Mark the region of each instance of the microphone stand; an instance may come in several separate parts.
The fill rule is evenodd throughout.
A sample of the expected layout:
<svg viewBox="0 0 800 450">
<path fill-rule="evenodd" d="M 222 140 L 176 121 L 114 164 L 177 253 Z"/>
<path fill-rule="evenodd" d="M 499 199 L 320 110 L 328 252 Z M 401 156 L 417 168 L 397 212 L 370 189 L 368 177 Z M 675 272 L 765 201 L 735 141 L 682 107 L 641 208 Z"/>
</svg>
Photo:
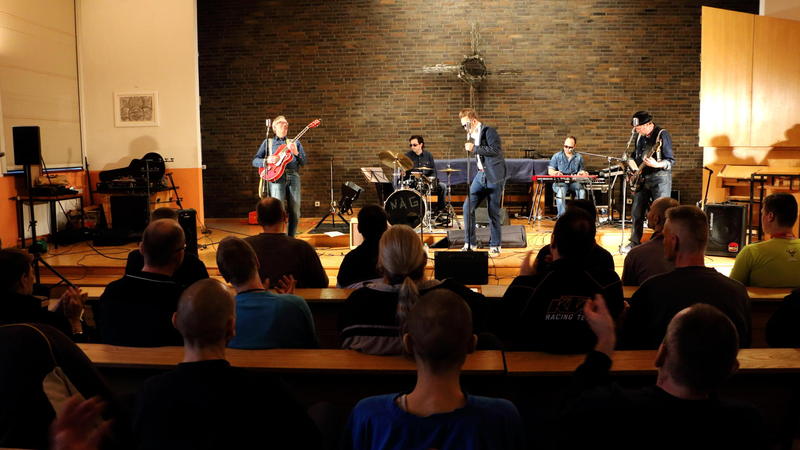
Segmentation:
<svg viewBox="0 0 800 450">
<path fill-rule="evenodd" d="M 468 150 L 466 158 L 467 160 L 466 171 L 467 189 L 466 210 L 464 213 L 464 223 L 465 223 L 467 251 L 472 251 L 471 238 L 475 232 L 475 224 L 472 216 L 471 203 L 471 195 L 470 164 L 471 156 Z M 467 132 L 467 139 L 470 140 L 470 134 L 468 129 Z"/>
<path fill-rule="evenodd" d="M 624 247 L 625 218 L 627 201 L 627 193 L 628 185 L 627 181 L 628 161 L 628 151 L 630 146 L 633 141 L 636 134 L 636 127 L 633 127 L 631 133 L 629 140 L 627 143 L 625 152 L 620 160 L 623 164 L 624 171 L 623 172 L 622 195 L 621 229 L 619 252 L 621 255 Z"/>
<path fill-rule="evenodd" d="M 708 192 L 709 192 L 710 184 L 711 177 L 714 172 L 713 170 L 705 166 L 704 165 L 703 169 L 708 171 L 708 177 L 707 179 L 705 192 L 702 201 L 703 202 L 697 202 L 701 204 L 696 205 L 702 209 L 704 209 L 707 202 Z"/>
</svg>

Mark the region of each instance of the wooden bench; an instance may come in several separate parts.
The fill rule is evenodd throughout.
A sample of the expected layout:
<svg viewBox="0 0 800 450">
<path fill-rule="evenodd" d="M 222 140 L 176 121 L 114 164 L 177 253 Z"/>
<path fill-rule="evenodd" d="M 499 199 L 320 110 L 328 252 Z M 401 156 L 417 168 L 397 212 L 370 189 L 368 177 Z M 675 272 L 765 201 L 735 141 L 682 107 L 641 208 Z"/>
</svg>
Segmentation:
<svg viewBox="0 0 800 450">
<path fill-rule="evenodd" d="M 369 355 L 350 350 L 316 349 L 291 349 L 249 350 L 227 349 L 226 356 L 232 366 L 278 372 L 326 374 L 335 373 L 415 373 L 415 363 L 401 356 L 379 356 Z M 152 348 L 124 347 L 101 344 L 77 344 L 97 367 L 170 369 L 183 360 L 183 347 L 160 347 Z M 506 372 L 501 351 L 478 351 L 469 355 L 465 363 L 463 371 L 468 374 L 501 374 Z"/>
<path fill-rule="evenodd" d="M 512 376 L 549 375 L 562 375 L 571 374 L 583 361 L 586 355 L 554 355 L 537 352 L 505 352 L 504 356 L 505 360 L 507 373 Z M 738 357 L 740 365 L 739 372 L 749 374 L 800 373 L 800 349 L 744 349 L 740 350 Z M 624 375 L 639 374 L 656 374 L 655 362 L 656 350 L 641 350 L 639 351 L 616 351 L 613 356 L 612 374 Z"/>
<path fill-rule="evenodd" d="M 338 320 L 343 303 L 353 290 L 337 288 L 323 288 L 319 289 L 297 289 L 295 294 L 305 299 L 311 309 L 320 343 L 323 348 L 336 348 L 339 342 L 338 331 Z M 792 291 L 787 288 L 765 288 L 749 287 L 747 290 L 752 302 L 751 308 L 752 322 L 752 346 L 757 347 L 766 347 L 764 331 L 767 322 L 785 296 Z M 507 289 L 508 285 L 484 285 L 474 287 L 490 299 L 501 299 Z M 97 286 L 80 286 L 88 295 L 90 300 L 98 300 L 105 287 Z M 637 286 L 625 286 L 623 289 L 625 298 L 630 299 L 638 288 Z"/>
</svg>

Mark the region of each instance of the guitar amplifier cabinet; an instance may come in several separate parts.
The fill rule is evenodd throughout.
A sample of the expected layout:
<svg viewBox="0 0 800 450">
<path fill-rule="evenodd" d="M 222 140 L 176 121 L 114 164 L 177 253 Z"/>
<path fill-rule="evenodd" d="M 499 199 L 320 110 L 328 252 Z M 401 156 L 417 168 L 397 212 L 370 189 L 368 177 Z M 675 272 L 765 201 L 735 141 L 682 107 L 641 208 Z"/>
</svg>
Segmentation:
<svg viewBox="0 0 800 450">
<path fill-rule="evenodd" d="M 709 228 L 709 237 L 706 251 L 706 255 L 725 256 L 735 257 L 746 243 L 746 219 L 747 207 L 745 206 L 730 204 L 707 204 L 704 209 L 708 218 Z"/>
</svg>

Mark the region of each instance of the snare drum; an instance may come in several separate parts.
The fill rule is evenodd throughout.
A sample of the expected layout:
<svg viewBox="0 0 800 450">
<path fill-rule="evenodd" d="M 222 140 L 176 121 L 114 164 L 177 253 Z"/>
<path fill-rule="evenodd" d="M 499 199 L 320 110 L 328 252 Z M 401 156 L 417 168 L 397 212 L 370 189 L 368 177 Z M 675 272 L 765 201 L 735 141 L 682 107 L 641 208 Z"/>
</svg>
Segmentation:
<svg viewBox="0 0 800 450">
<path fill-rule="evenodd" d="M 426 212 L 426 206 L 421 194 L 414 190 L 410 189 L 400 189 L 391 194 L 387 199 L 384 205 L 384 208 L 389 218 L 389 223 L 394 225 L 403 224 L 415 228 L 420 225 Z"/>
</svg>

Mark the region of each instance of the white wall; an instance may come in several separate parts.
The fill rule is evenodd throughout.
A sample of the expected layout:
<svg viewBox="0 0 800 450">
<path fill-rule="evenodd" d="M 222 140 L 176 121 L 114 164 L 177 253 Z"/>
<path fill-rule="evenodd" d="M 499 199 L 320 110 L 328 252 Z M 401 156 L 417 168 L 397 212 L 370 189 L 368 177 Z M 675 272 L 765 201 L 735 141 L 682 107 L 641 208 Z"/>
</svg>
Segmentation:
<svg viewBox="0 0 800 450">
<path fill-rule="evenodd" d="M 132 158 L 139 158 L 151 150 L 160 153 L 165 159 L 174 158 L 174 162 L 166 164 L 168 168 L 197 168 L 201 167 L 196 15 L 195 0 L 78 0 L 78 40 L 86 151 L 92 171 L 126 166 Z M 114 92 L 157 91 L 159 127 L 114 127 Z"/>
<path fill-rule="evenodd" d="M 762 15 L 780 18 L 796 20 L 800 21 L 800 0 L 760 0 L 760 14 Z"/>
<path fill-rule="evenodd" d="M 79 120 L 74 0 L 0 0 L 0 96 L 2 125 L 0 129 L 0 151 L 7 152 L 3 164 L 5 169 L 13 168 L 13 142 L 11 128 L 15 126 L 40 126 L 42 156 L 48 168 L 82 166 L 82 159 Z"/>
</svg>

